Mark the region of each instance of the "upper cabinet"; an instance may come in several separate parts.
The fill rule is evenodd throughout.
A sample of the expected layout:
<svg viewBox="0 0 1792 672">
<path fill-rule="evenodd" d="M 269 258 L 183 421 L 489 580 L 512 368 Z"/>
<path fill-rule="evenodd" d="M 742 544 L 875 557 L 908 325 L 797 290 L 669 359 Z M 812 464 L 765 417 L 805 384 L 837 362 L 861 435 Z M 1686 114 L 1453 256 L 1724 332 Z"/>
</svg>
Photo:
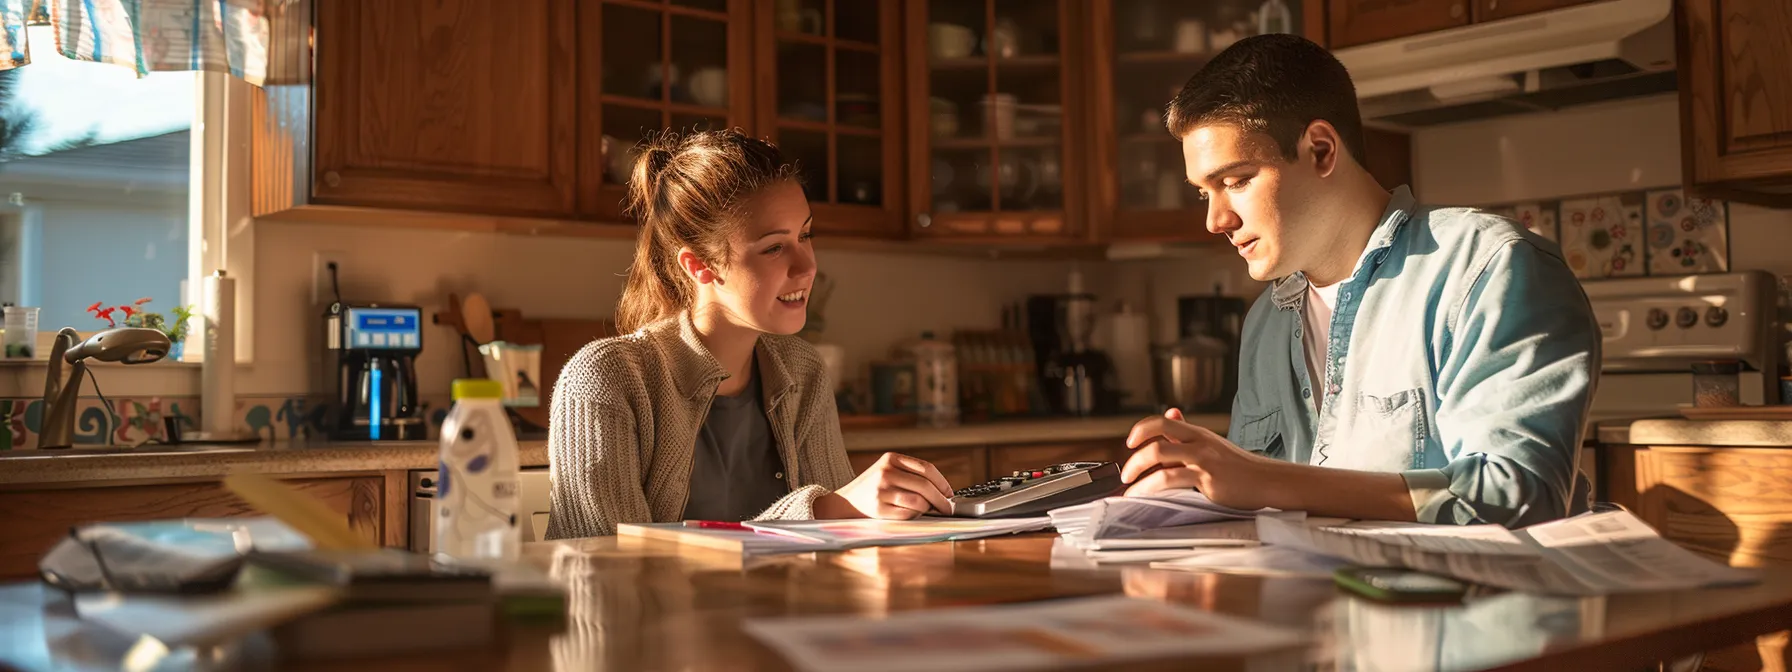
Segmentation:
<svg viewBox="0 0 1792 672">
<path fill-rule="evenodd" d="M 1091 106 L 1094 165 L 1091 220 L 1111 240 L 1168 242 L 1213 240 L 1205 228 L 1205 207 L 1196 189 L 1187 182 L 1180 144 L 1168 133 L 1162 116 L 1168 102 L 1211 57 L 1242 38 L 1264 33 L 1299 33 L 1323 43 L 1323 9 L 1318 0 L 1219 0 L 1201 3 L 1172 2 L 1164 0 L 1098 0 L 1092 4 L 1090 31 L 1094 34 Z"/>
<path fill-rule="evenodd" d="M 1468 24 L 1471 19 L 1470 2 L 1489 2 L 1493 0 L 1328 0 L 1329 18 L 1329 47 L 1335 49 L 1452 28 Z"/>
<path fill-rule="evenodd" d="M 500 4 L 476 0 L 440 0 L 426 3 L 318 0 L 314 143 L 309 199 L 312 203 L 439 211 L 474 211 L 529 216 L 564 216 L 573 213 L 577 190 L 574 148 L 577 119 L 573 92 L 578 73 L 574 55 L 574 0 L 520 0 Z"/>
<path fill-rule="evenodd" d="M 778 143 L 786 158 L 797 162 L 818 232 L 899 238 L 903 233 L 904 179 L 902 85 L 902 12 L 899 0 L 763 0 L 755 4 L 756 59 L 755 78 L 756 115 L 760 133 Z"/>
<path fill-rule="evenodd" d="M 907 92 L 909 203 L 914 222 L 909 231 L 917 238 L 988 242 L 1079 242 L 1087 239 L 1081 201 L 1085 196 L 1079 109 L 1085 45 L 1079 37 L 1086 4 L 1081 0 L 910 0 L 907 4 Z"/>
<path fill-rule="evenodd" d="M 1792 59 L 1792 4 L 1784 0 L 1678 0 L 1677 50 L 1680 56 L 1679 72 L 1684 180 L 1696 192 L 1710 197 L 1782 207 L 1792 207 L 1792 78 L 1784 73 Z"/>
<path fill-rule="evenodd" d="M 666 129 L 682 132 L 751 125 L 751 0 L 580 0 L 577 24 L 578 101 L 579 213 L 607 221 L 625 220 L 621 207 L 637 146 L 648 135 Z"/>
</svg>

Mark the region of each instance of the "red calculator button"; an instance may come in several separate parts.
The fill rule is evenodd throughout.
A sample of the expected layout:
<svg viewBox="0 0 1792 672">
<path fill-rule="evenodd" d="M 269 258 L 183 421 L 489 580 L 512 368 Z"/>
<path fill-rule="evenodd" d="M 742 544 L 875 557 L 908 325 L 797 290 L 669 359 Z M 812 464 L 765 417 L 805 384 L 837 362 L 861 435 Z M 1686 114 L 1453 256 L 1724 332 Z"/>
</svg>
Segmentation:
<svg viewBox="0 0 1792 672">
<path fill-rule="evenodd" d="M 1041 478 L 1046 474 L 1041 471 L 1035 471 L 1030 475 L 1034 478 Z"/>
</svg>

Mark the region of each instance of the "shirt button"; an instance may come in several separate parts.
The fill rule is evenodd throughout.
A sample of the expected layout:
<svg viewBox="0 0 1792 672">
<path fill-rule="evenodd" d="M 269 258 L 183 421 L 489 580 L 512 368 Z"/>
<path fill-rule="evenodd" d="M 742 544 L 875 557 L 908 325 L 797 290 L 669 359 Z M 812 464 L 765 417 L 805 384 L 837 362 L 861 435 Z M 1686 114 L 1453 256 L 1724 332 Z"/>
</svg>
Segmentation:
<svg viewBox="0 0 1792 672">
<path fill-rule="evenodd" d="M 780 471 L 775 473 L 775 478 L 782 481 L 785 477 L 784 473 Z"/>
<path fill-rule="evenodd" d="M 1302 388 L 1301 393 L 1303 399 L 1311 398 L 1311 392 L 1310 388 Z"/>
</svg>

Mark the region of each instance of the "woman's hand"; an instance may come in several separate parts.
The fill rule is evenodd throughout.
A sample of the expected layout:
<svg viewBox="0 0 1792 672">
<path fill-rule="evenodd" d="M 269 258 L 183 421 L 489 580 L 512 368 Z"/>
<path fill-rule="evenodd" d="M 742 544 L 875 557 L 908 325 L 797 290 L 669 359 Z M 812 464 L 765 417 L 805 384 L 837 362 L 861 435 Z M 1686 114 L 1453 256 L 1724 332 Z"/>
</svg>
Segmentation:
<svg viewBox="0 0 1792 672">
<path fill-rule="evenodd" d="M 951 487 L 935 466 L 927 461 L 895 453 L 885 453 L 875 464 L 837 491 L 817 499 L 814 505 L 815 517 L 819 519 L 853 518 L 912 519 L 932 511 L 945 512 L 949 507 L 948 500 L 952 495 Z"/>
</svg>

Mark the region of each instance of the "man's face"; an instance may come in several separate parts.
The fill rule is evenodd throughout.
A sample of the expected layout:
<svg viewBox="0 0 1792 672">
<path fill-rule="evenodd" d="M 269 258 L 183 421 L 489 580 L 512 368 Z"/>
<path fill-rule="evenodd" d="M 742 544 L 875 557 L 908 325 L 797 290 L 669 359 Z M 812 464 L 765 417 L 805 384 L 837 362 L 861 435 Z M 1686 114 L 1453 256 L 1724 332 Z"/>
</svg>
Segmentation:
<svg viewBox="0 0 1792 672">
<path fill-rule="evenodd" d="M 1261 133 L 1249 133 L 1230 123 L 1216 123 L 1199 126 L 1182 139 L 1188 181 L 1199 189 L 1208 206 L 1206 229 L 1212 233 L 1225 235 L 1246 263 L 1252 279 L 1266 281 L 1290 275 L 1310 259 L 1317 239 L 1304 229 L 1309 218 L 1302 216 L 1313 200 L 1311 190 L 1318 186 L 1299 158 L 1292 163 L 1282 158 L 1273 140 Z"/>
</svg>

